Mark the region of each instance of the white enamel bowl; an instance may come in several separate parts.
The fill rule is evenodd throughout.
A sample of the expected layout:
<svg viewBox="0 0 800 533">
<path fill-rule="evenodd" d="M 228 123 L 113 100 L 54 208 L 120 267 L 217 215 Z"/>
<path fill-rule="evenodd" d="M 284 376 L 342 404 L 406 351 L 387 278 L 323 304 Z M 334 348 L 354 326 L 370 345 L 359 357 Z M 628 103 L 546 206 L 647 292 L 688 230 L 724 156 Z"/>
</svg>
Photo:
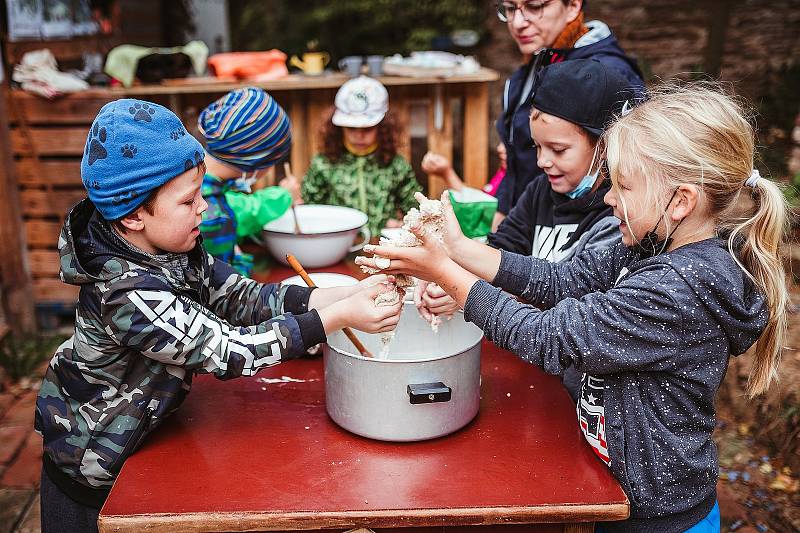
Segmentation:
<svg viewBox="0 0 800 533">
<path fill-rule="evenodd" d="M 293 210 L 289 210 L 282 216 L 264 226 L 262 234 L 264 244 L 271 254 L 282 263 L 287 264 L 286 255 L 292 253 L 305 268 L 320 268 L 335 264 L 342 260 L 348 253 L 358 251 L 369 241 L 370 235 L 366 227 L 368 215 L 358 210 L 346 207 L 326 205 L 304 204 L 295 207 L 301 234 L 295 234 Z M 355 238 L 360 232 L 363 237 L 360 243 L 354 245 Z"/>
</svg>

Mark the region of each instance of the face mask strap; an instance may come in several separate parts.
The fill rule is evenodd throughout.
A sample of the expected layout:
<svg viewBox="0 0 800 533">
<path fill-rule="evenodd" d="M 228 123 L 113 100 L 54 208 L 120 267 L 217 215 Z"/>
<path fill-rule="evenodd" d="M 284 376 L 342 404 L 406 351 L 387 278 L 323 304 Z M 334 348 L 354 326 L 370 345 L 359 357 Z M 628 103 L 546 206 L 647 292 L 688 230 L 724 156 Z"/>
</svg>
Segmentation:
<svg viewBox="0 0 800 533">
<path fill-rule="evenodd" d="M 665 239 L 661 240 L 656 231 L 659 226 L 666 215 L 667 210 L 679 189 L 677 187 L 673 193 L 654 227 L 649 231 L 645 235 L 641 240 L 636 243 L 636 248 L 646 257 L 652 257 L 661 253 L 669 247 L 672 241 L 672 236 L 681 224 L 683 219 L 679 221 Z"/>
</svg>

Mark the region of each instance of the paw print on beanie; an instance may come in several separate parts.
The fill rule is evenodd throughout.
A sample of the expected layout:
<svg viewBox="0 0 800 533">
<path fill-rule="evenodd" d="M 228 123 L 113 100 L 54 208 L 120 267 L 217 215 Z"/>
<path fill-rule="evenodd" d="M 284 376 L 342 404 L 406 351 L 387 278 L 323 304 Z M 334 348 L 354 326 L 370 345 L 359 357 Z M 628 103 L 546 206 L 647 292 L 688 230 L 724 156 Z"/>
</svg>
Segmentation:
<svg viewBox="0 0 800 533">
<path fill-rule="evenodd" d="M 186 159 L 184 166 L 184 170 L 187 171 L 196 166 L 200 164 L 201 161 L 203 161 L 203 154 L 195 150 L 194 155 L 194 162 L 190 159 Z"/>
<path fill-rule="evenodd" d="M 137 154 L 137 149 L 135 144 L 124 144 L 121 149 L 122 156 L 128 158 L 132 158 Z"/>
<path fill-rule="evenodd" d="M 147 103 L 143 102 L 137 102 L 129 108 L 129 112 L 133 117 L 134 121 L 139 121 L 152 122 L 152 117 L 155 113 L 155 109 Z"/>
<path fill-rule="evenodd" d="M 128 191 L 118 195 L 112 198 L 111 203 L 116 206 L 127 204 L 134 200 L 138 197 L 138 192 L 131 190 L 133 191 Z"/>
<path fill-rule="evenodd" d="M 195 167 L 203 160 L 204 148 L 185 128 L 180 119 L 170 110 L 156 103 L 133 99 L 120 99 L 108 103 L 101 109 L 89 130 L 81 164 L 81 177 L 91 201 L 106 220 L 117 220 L 139 207 L 146 199 L 151 191 L 186 171 L 185 165 Z"/>
<path fill-rule="evenodd" d="M 106 148 L 102 145 L 107 141 L 107 132 L 105 127 L 101 127 L 96 121 L 90 132 L 90 140 L 86 143 L 85 153 L 88 157 L 87 162 L 89 166 L 93 165 L 98 159 L 105 159 L 108 155 Z"/>
</svg>

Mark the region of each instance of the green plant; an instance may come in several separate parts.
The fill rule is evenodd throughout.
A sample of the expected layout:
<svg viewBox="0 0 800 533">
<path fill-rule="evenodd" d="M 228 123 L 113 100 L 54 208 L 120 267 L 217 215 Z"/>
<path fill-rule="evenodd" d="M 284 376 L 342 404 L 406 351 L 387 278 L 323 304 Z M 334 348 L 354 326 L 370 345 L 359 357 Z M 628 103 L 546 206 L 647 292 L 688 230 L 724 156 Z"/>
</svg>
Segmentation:
<svg viewBox="0 0 800 533">
<path fill-rule="evenodd" d="M 787 201 L 792 208 L 796 208 L 800 207 L 800 173 L 793 175 L 793 177 L 785 187 L 784 190 L 784 195 Z"/>
<path fill-rule="evenodd" d="M 42 362 L 52 357 L 56 347 L 64 341 L 65 337 L 61 335 L 36 335 L 24 338 L 11 333 L 0 342 L 0 365 L 12 380 L 16 381 L 24 377 L 32 376 Z"/>
</svg>

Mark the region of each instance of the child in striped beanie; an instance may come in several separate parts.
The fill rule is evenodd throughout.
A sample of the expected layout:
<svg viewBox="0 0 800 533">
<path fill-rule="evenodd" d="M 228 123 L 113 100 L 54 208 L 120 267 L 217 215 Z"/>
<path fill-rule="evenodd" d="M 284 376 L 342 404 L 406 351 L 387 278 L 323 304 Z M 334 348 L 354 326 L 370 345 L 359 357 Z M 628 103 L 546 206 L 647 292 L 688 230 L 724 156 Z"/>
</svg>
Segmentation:
<svg viewBox="0 0 800 533">
<path fill-rule="evenodd" d="M 299 187 L 288 181 L 280 182 L 285 187 L 268 187 L 250 194 L 250 187 L 259 177 L 260 172 L 285 159 L 291 149 L 291 125 L 287 114 L 269 94 L 259 88 L 247 87 L 232 91 L 211 104 L 202 111 L 198 119 L 198 127 L 206 142 L 206 160 L 207 170 L 203 184 L 203 195 L 209 205 L 200 227 L 207 250 L 214 256 L 232 265 L 245 276 L 252 270 L 252 258 L 240 250 L 236 244 L 238 238 L 258 233 L 265 224 L 281 216 L 290 206 L 293 200 L 289 189 L 294 188 L 299 198 Z"/>
</svg>

